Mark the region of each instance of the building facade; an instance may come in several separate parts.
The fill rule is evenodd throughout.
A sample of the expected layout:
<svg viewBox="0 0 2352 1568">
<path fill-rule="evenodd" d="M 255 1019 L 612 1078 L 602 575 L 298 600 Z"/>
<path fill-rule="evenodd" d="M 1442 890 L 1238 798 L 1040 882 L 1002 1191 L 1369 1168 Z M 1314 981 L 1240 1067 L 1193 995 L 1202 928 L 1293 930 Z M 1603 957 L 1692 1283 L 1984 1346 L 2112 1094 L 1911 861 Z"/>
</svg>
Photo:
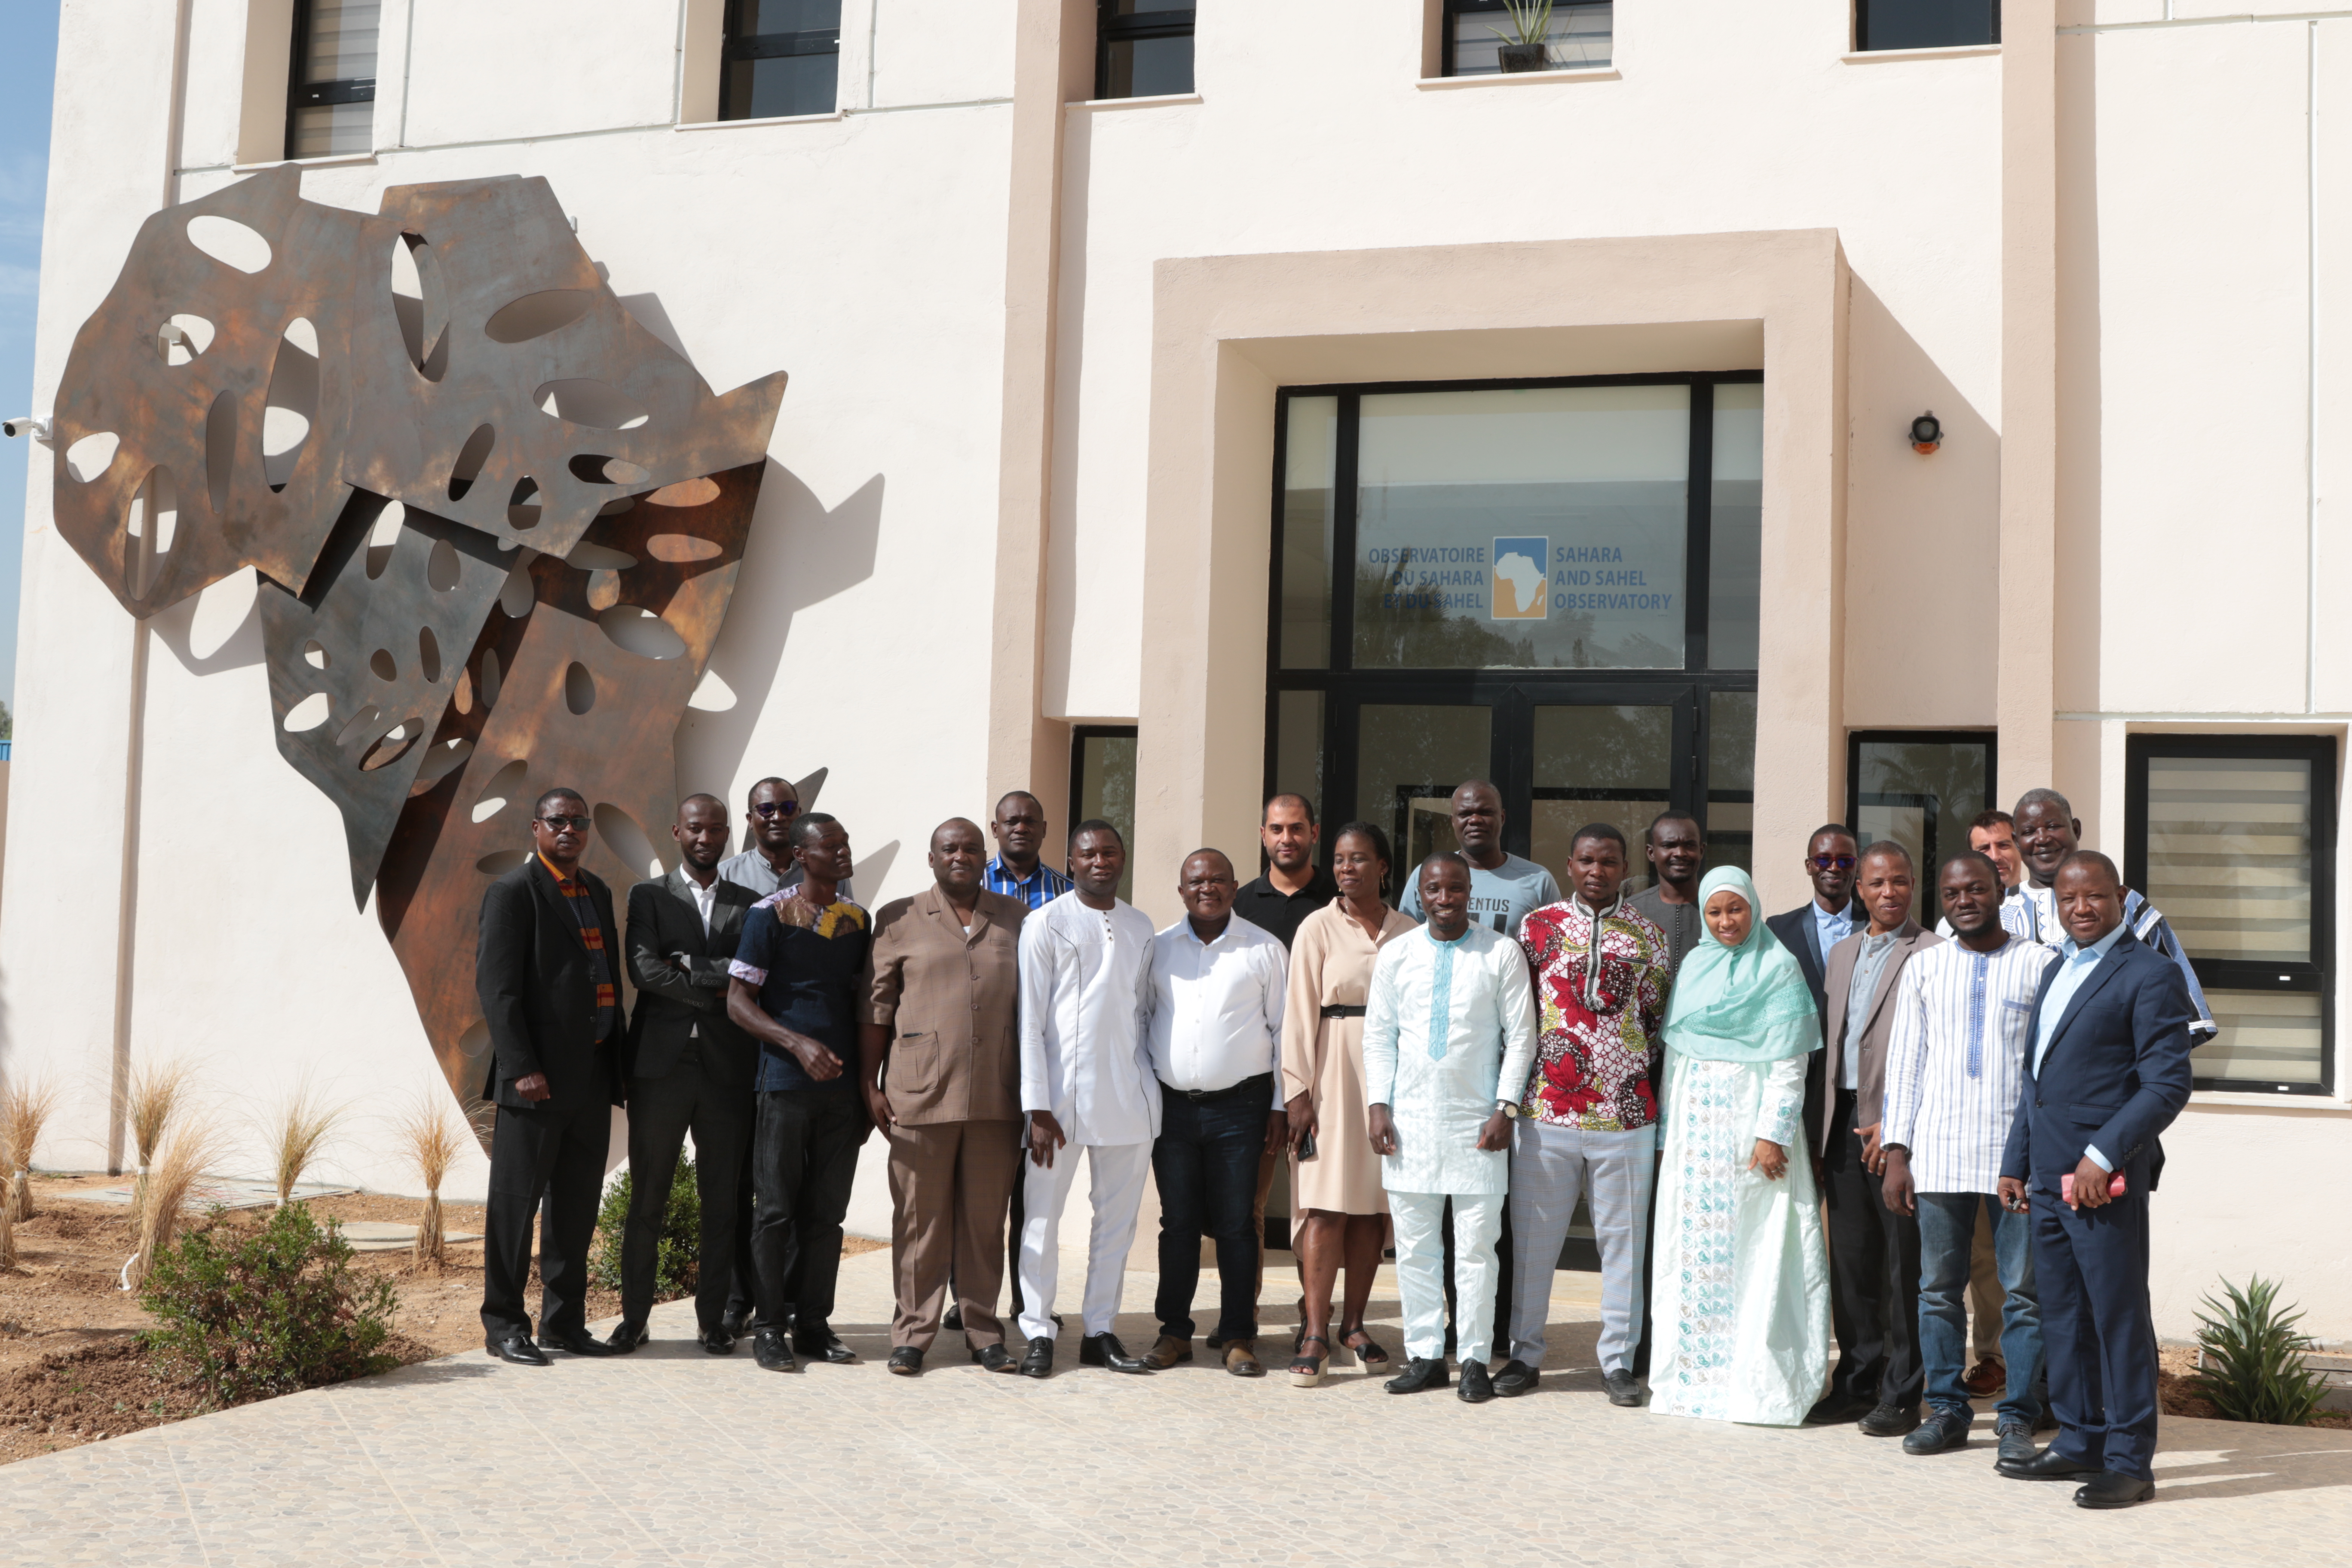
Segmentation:
<svg viewBox="0 0 2352 1568">
<path fill-rule="evenodd" d="M 1202 842 L 1245 851 L 1270 788 L 1308 793 L 1325 820 L 1377 819 L 1415 851 L 1444 841 L 1444 796 L 1471 775 L 1503 786 L 1513 847 L 1556 865 L 1576 824 L 1689 807 L 1780 910 L 1807 896 L 1799 859 L 1815 825 L 1842 818 L 1937 858 L 1982 807 L 2053 784 L 2184 937 L 2223 1027 L 2168 1145 L 2154 1282 L 2159 1327 L 2182 1335 L 2220 1277 L 2280 1276 L 2323 1337 L 2352 1340 L 2352 1254 L 2274 1180 L 2352 1153 L 2336 1000 L 2338 772 L 2352 699 L 2352 637 L 2325 609 L 2352 565 L 2322 510 L 2352 397 L 2352 17 L 2246 0 L 1822 0 L 1560 5 L 1531 58 L 1498 0 L 1371 0 L 1345 9 L 1118 0 L 67 0 L 42 280 L 37 407 L 148 215 L 295 157 L 310 200 L 372 211 L 389 186 L 518 173 L 546 177 L 629 310 L 724 391 L 779 367 L 792 374 L 732 611 L 676 748 L 681 793 L 827 770 L 823 805 L 849 825 L 869 901 L 915 889 L 930 826 L 1027 786 L 1057 823 L 1104 811 L 1132 826 L 1137 902 L 1169 920 L 1179 858 Z M 72 1090 L 44 1165 L 118 1168 L 127 1156 L 109 1098 L 129 1062 L 166 1054 L 201 1061 L 224 1099 L 267 1097 L 308 1069 L 372 1105 L 433 1089 L 439 1077 L 373 913 L 352 910 L 335 813 L 276 755 L 249 571 L 137 627 L 48 527 L 50 475 L 36 463 L 27 509 L 18 713 L 30 742 L 13 782 L 0 942 L 0 1050 Z M 341 1174 L 399 1190 L 394 1150 L 354 1132 Z"/>
</svg>

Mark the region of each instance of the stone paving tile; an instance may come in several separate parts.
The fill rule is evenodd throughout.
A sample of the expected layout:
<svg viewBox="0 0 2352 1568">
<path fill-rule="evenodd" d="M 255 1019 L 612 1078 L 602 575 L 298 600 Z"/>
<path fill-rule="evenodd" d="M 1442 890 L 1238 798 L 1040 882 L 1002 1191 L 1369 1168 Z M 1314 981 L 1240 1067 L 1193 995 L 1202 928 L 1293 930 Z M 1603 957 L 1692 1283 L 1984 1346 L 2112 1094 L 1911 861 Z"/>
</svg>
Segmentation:
<svg viewBox="0 0 2352 1568">
<path fill-rule="evenodd" d="M 780 1376 L 693 1346 L 690 1303 L 656 1310 L 654 1343 L 632 1357 L 522 1370 L 470 1354 L 20 1463 L 0 1473 L 0 1563 L 43 1568 L 55 1564 L 439 1563 L 668 1565 L 1084 1563 L 1752 1563 L 1852 1557 L 1856 1542 L 1965 1541 L 1969 1561 L 2336 1563 L 2352 1521 L 2352 1435 L 2168 1421 L 2157 1504 L 2105 1517 L 2072 1508 L 2069 1488 L 2009 1482 L 1993 1476 L 1989 1433 L 1968 1453 L 1919 1460 L 1848 1429 L 1792 1431 L 1726 1426 L 1609 1407 L 1591 1368 L 1593 1300 L 1581 1277 L 1560 1275 L 1544 1384 L 1532 1397 L 1472 1408 L 1444 1394 L 1396 1400 L 1343 1355 L 1322 1388 L 1228 1377 L 1210 1357 L 1148 1378 L 1078 1367 L 1076 1316 L 1061 1334 L 1056 1376 L 1043 1383 L 982 1373 L 946 1336 L 918 1380 L 887 1375 L 887 1259 L 879 1252 L 846 1260 L 835 1328 L 868 1362 Z M 1132 1349 L 1150 1342 L 1153 1275 L 1129 1275 L 1118 1329 Z M 1286 1279 L 1269 1277 L 1263 1356 L 1277 1368 L 1288 1352 Z M 1384 1280 L 1370 1314 L 1376 1336 L 1402 1357 L 1392 1285 Z M 1081 1281 L 1066 1268 L 1063 1300 L 1075 1303 Z"/>
</svg>

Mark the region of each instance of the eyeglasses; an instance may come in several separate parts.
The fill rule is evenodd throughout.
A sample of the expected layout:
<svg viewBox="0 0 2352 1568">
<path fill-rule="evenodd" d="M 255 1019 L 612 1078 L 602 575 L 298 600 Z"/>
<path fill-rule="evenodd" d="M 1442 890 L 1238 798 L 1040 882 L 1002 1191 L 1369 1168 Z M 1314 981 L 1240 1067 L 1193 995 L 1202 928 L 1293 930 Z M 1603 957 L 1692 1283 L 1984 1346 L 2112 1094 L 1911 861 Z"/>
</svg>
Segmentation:
<svg viewBox="0 0 2352 1568">
<path fill-rule="evenodd" d="M 1857 857 L 1851 855 L 1836 856 L 1815 856 L 1806 863 L 1814 869 L 1822 871 L 1852 869 L 1857 863 Z"/>
<path fill-rule="evenodd" d="M 587 832 L 592 825 L 592 818 L 587 816 L 553 815 L 538 819 L 554 831 L 561 832 L 567 829 L 582 833 Z"/>
<path fill-rule="evenodd" d="M 781 816 L 788 818 L 797 814 L 801 807 L 796 800 L 761 802 L 751 807 L 757 815 L 764 818 Z"/>
</svg>

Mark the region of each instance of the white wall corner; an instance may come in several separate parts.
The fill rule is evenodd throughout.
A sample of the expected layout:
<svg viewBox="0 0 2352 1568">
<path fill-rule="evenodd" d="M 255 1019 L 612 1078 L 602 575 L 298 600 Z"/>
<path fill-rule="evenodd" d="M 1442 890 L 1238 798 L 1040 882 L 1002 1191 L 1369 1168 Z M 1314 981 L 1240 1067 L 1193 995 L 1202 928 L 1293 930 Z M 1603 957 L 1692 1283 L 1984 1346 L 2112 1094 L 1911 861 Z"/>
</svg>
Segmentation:
<svg viewBox="0 0 2352 1568">
<path fill-rule="evenodd" d="M 287 126 L 294 0 L 248 0 L 246 10 L 240 116 L 236 161 L 241 165 L 281 161 L 287 154 Z"/>
<path fill-rule="evenodd" d="M 720 80 L 723 65 L 725 0 L 683 0 L 681 25 L 677 122 L 688 124 L 715 121 L 719 117 Z"/>
</svg>

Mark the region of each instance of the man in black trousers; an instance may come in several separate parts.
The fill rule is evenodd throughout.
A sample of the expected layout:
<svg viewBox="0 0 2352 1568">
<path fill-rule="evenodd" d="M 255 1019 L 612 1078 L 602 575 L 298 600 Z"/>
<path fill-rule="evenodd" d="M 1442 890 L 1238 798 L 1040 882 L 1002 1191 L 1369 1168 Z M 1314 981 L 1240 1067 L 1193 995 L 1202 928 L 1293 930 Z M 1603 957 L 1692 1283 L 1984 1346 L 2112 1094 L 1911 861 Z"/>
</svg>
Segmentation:
<svg viewBox="0 0 2352 1568">
<path fill-rule="evenodd" d="M 512 1363 L 547 1365 L 546 1347 L 588 1356 L 610 1352 L 585 1327 L 585 1266 L 599 1205 L 614 1106 L 621 1101 L 618 933 L 608 888 L 579 865 L 592 824 L 585 800 L 575 791 L 558 787 L 539 797 L 530 824 L 535 853 L 521 867 L 499 878 L 484 896 L 478 924 L 477 989 L 490 1037 L 492 1064 L 482 1093 L 497 1105 L 487 1206 L 482 1316 L 488 1353 Z M 546 1212 L 539 1255 L 543 1292 L 537 1344 L 523 1296 L 531 1263 L 532 1224 L 544 1196 Z"/>
<path fill-rule="evenodd" d="M 717 875 L 729 834 L 725 804 L 709 794 L 683 800 L 671 831 L 681 862 L 663 878 L 632 886 L 628 897 L 627 959 L 639 995 L 626 1044 L 631 1199 L 622 1243 L 623 1316 L 608 1343 L 624 1354 L 647 1340 L 646 1320 L 654 1300 L 657 1242 L 683 1142 L 689 1130 L 694 1139 L 700 1218 L 697 1300 L 698 1339 L 709 1354 L 730 1354 L 737 1338 L 721 1322 L 733 1273 L 738 1179 L 751 1139 L 757 1047 L 725 1016 L 730 968 L 746 913 L 759 895 Z"/>
</svg>

